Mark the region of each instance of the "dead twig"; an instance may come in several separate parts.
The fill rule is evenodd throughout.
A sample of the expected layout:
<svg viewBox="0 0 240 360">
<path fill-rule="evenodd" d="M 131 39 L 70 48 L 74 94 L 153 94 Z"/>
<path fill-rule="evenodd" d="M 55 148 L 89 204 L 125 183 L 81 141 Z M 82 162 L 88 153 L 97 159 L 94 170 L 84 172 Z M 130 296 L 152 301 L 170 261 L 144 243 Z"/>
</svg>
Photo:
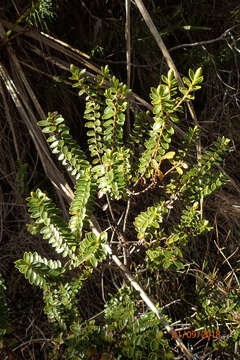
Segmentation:
<svg viewBox="0 0 240 360">
<path fill-rule="evenodd" d="M 202 41 L 198 42 L 181 44 L 173 47 L 168 50 L 170 52 L 174 51 L 178 49 L 189 47 L 193 47 L 198 46 L 211 44 L 220 41 L 226 41 L 226 37 L 228 36 L 231 31 L 232 30 L 238 26 L 240 25 L 235 25 L 230 28 L 226 30 L 218 37 L 214 39 Z"/>
</svg>

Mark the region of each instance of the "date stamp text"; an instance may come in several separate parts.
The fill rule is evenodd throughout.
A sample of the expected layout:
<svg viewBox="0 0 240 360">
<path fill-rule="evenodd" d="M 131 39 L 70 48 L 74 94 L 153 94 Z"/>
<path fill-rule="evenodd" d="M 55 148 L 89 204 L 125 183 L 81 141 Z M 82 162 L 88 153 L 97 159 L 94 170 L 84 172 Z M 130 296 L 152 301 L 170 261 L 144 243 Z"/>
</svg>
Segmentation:
<svg viewBox="0 0 240 360">
<path fill-rule="evenodd" d="M 185 338 L 190 339 L 198 338 L 201 339 L 206 339 L 213 338 L 220 339 L 221 337 L 220 331 L 219 330 L 213 331 L 215 330 L 207 330 L 189 331 L 184 331 L 173 330 L 172 333 L 172 338 L 174 338 L 176 339 L 177 337 L 183 339 Z"/>
</svg>

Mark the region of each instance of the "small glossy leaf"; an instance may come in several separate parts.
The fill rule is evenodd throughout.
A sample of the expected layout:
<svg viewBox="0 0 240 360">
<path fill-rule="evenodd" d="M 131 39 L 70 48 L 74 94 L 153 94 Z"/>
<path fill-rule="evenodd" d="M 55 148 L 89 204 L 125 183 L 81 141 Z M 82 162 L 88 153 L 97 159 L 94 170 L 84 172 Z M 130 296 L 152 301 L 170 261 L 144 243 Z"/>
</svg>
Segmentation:
<svg viewBox="0 0 240 360">
<path fill-rule="evenodd" d="M 55 131 L 56 130 L 56 126 L 49 126 L 45 127 L 42 131 L 44 133 L 50 133 Z"/>
<path fill-rule="evenodd" d="M 181 175 L 183 174 L 183 171 L 181 167 L 176 167 L 176 170 L 180 176 Z"/>
<path fill-rule="evenodd" d="M 49 126 L 50 124 L 51 123 L 47 120 L 41 120 L 43 121 L 39 121 L 37 124 L 40 126 Z"/>
<path fill-rule="evenodd" d="M 112 110 L 108 110 L 110 111 L 105 112 L 102 117 L 102 119 L 109 119 L 113 117 L 114 115 L 114 111 Z"/>
<path fill-rule="evenodd" d="M 165 154 L 164 155 L 161 159 L 161 160 L 168 159 L 173 159 L 175 155 L 175 152 L 173 151 L 169 151 L 171 152 L 168 152 Z"/>
</svg>

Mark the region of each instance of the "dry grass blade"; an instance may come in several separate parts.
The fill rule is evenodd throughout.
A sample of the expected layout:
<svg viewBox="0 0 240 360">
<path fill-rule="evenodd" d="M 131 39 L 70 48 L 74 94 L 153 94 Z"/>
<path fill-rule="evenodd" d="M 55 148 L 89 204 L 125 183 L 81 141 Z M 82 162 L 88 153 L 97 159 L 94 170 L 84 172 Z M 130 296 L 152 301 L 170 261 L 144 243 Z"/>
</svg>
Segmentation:
<svg viewBox="0 0 240 360">
<path fill-rule="evenodd" d="M 223 265 L 226 262 L 230 268 L 233 275 L 239 288 L 240 288 L 240 283 L 236 274 L 236 273 L 233 268 L 230 262 L 229 263 L 229 259 L 238 251 L 238 248 L 230 255 L 227 257 L 225 255 L 223 251 L 219 246 L 215 240 L 214 239 L 214 243 L 218 250 L 221 254 L 225 260 L 224 259 Z"/>
<path fill-rule="evenodd" d="M 48 38 L 43 35 L 38 33 L 34 31 L 27 31 L 22 27 L 18 25 L 13 24 L 3 19 L 0 19 L 0 23 L 1 23 L 9 29 L 15 29 L 13 30 L 20 34 L 18 35 L 23 35 L 31 38 L 41 42 L 42 43 L 49 46 L 50 47 L 71 58 L 79 62 L 85 66 L 86 67 L 99 74 L 102 74 L 102 72 L 88 61 L 78 54 L 73 52 L 74 47 L 70 50 L 65 48 L 63 42 L 61 42 L 61 46 L 58 42 L 54 42 L 55 38 Z"/>
<path fill-rule="evenodd" d="M 84 58 L 90 59 L 90 56 L 84 53 L 78 49 L 74 48 L 68 44 L 60 40 L 55 38 L 56 37 L 50 36 L 50 35 L 43 32 L 40 33 L 46 38 L 49 38 L 50 39 L 56 43 L 61 45 L 66 48 L 71 50 L 72 52 L 76 53 L 81 56 L 86 57 Z"/>
<path fill-rule="evenodd" d="M 16 86 L 14 82 L 9 75 L 5 67 L 0 64 L 0 76 L 3 82 L 4 83 L 9 94 L 29 132 L 36 147 L 42 163 L 46 173 L 50 180 L 59 190 L 63 194 L 65 198 L 69 200 L 73 194 L 70 187 L 69 187 L 60 171 L 58 170 L 51 157 L 49 152 L 48 147 L 42 133 L 37 124 L 37 120 L 34 114 L 29 105 L 28 100 L 22 92 L 18 91 Z"/>
<path fill-rule="evenodd" d="M 126 18 L 125 29 L 126 49 L 127 72 L 127 85 L 130 90 L 131 87 L 131 18 L 130 13 L 131 5 L 130 0 L 125 0 Z M 128 106 L 127 113 L 127 132 L 130 133 L 130 109 Z"/>
<path fill-rule="evenodd" d="M 0 82 L 0 93 L 2 97 L 6 118 L 9 124 L 9 126 L 11 130 L 12 135 L 15 149 L 17 156 L 18 160 L 20 158 L 19 153 L 18 145 L 17 143 L 16 136 L 13 124 L 12 119 L 10 115 L 9 107 L 7 102 L 4 90 L 2 85 Z M 0 66 L 1 68 L 1 64 Z"/>
<path fill-rule="evenodd" d="M 142 0 L 135 0 L 135 2 L 139 10 L 145 21 L 145 22 L 153 36 L 157 43 L 169 67 L 173 69 L 176 78 L 181 86 L 183 86 L 183 83 L 180 75 L 171 56 L 168 51 L 158 31 L 149 14 L 149 13 L 143 3 Z"/>
</svg>

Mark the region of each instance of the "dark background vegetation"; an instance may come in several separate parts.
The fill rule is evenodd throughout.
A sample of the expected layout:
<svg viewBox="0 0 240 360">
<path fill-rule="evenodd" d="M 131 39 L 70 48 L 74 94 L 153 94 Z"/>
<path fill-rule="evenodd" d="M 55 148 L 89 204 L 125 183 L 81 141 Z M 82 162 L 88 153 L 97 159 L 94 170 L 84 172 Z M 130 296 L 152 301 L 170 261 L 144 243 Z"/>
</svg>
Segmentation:
<svg viewBox="0 0 240 360">
<path fill-rule="evenodd" d="M 181 75 L 187 74 L 189 68 L 203 67 L 204 83 L 194 103 L 202 133 L 202 143 L 205 148 L 219 136 L 224 135 L 232 140 L 232 152 L 225 161 L 224 168 L 231 181 L 219 191 L 208 199 L 204 210 L 215 228 L 207 238 L 192 245 L 198 257 L 206 257 L 209 269 L 219 268 L 217 280 L 221 281 L 226 292 L 234 285 L 231 272 L 222 255 L 213 242 L 215 239 L 227 258 L 231 256 L 231 264 L 235 269 L 239 268 L 237 250 L 239 244 L 240 226 L 240 185 L 239 156 L 240 136 L 239 64 L 240 54 L 240 8 L 239 1 L 192 0 L 168 1 L 145 0 L 144 2 L 172 57 Z M 71 63 L 83 67 L 81 63 L 35 39 L 27 36 L 27 32 L 33 29 L 38 33 L 42 31 L 76 48 L 90 56 L 89 62 L 98 67 L 108 64 L 113 72 L 121 81 L 126 82 L 125 10 L 124 1 L 117 0 L 101 1 L 63 0 L 56 2 L 45 1 L 49 5 L 40 15 L 33 11 L 19 23 L 24 32 L 15 31 L 8 37 L 1 36 L 0 49 L 0 65 L 4 67 L 16 84 L 19 93 L 24 92 L 18 72 L 9 54 L 9 46 L 15 54 L 44 112 L 57 111 L 63 115 L 79 143 L 84 147 L 83 105 L 67 81 L 70 75 L 67 69 Z M 64 211 L 64 206 L 47 178 L 27 127 L 19 115 L 17 107 L 12 100 L 3 78 L 1 78 L 0 111 L 0 207 L 1 213 L 0 242 L 0 270 L 6 282 L 9 311 L 9 326 L 6 346 L 1 359 L 47 359 L 47 346 L 43 346 L 52 335 L 42 309 L 41 292 L 37 289 L 32 287 L 14 267 L 14 261 L 22 257 L 24 251 L 36 251 L 46 257 L 55 256 L 49 246 L 39 239 L 28 234 L 25 224 L 29 222 L 25 199 L 30 191 L 39 187 L 50 194 Z M 159 83 L 161 73 L 166 73 L 168 69 L 161 53 L 133 1 L 131 5 L 132 39 L 132 74 L 131 87 L 133 91 L 148 101 L 149 88 Z M 2 0 L 0 4 L 0 19 L 14 24 L 27 10 L 32 2 L 25 0 Z M 93 280 L 84 290 L 82 302 L 87 301 L 82 317 L 89 318 L 103 301 L 100 288 L 97 280 Z M 187 300 L 191 299 L 191 289 L 195 280 L 190 275 L 187 284 L 181 291 L 171 278 L 162 289 L 164 294 L 159 302 L 167 303 L 173 298 L 182 296 Z M 180 127 L 184 130 L 193 124 L 187 110 L 182 116 Z M 105 274 L 110 284 L 112 276 L 119 278 L 108 269 Z M 177 319 L 183 309 L 179 308 L 176 314 L 170 314 Z M 6 117 L 6 108 L 10 111 L 11 124 Z M 182 44 L 199 43 L 192 47 L 182 46 Z M 2 22 L 6 32 L 10 27 Z M 28 97 L 28 105 L 32 107 L 31 101 Z M 3 94 L 8 105 L 4 105 Z M 59 64 L 65 64 L 64 70 Z M 218 39 L 225 32 L 226 36 Z"/>
</svg>

